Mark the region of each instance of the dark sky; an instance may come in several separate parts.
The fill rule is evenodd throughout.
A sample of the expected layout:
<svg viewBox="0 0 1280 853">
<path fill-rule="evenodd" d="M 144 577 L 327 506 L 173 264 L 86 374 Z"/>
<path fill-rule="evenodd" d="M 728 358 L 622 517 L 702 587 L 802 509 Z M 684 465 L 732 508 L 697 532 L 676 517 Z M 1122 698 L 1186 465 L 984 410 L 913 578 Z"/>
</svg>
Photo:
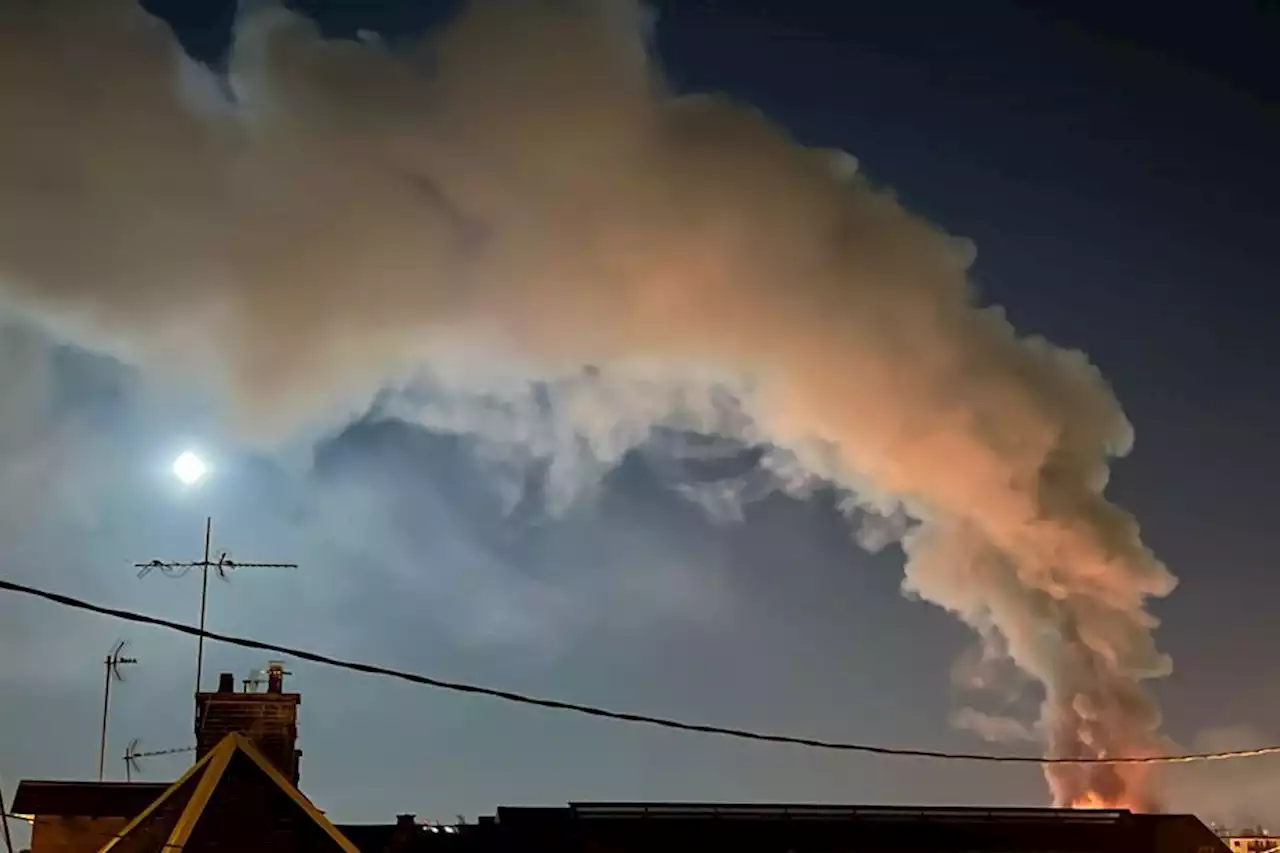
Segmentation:
<svg viewBox="0 0 1280 853">
<path fill-rule="evenodd" d="M 1113 383 L 1138 433 L 1135 453 L 1116 466 L 1112 494 L 1141 518 L 1147 540 L 1182 580 L 1177 592 L 1155 606 L 1177 671 L 1160 689 L 1170 734 L 1193 746 L 1206 730 L 1245 726 L 1251 739 L 1280 743 L 1280 681 L 1272 677 L 1275 483 L 1280 475 L 1280 295 L 1280 62 L 1280 10 L 1275 5 L 1217 2 L 1197 10 L 1096 2 L 685 2 L 661 4 L 657 47 L 679 88 L 722 90 L 758 106 L 808 144 L 845 148 L 911 207 L 978 243 L 977 283 L 1023 329 L 1087 351 Z M 635 456 L 612 476 L 600 505 L 545 529 L 509 531 L 481 496 L 467 497 L 468 456 L 458 442 L 394 427 L 356 426 L 327 444 L 314 473 L 416 509 L 411 518 L 371 509 L 370 521 L 405 551 L 449 562 L 433 531 L 463 528 L 500 558 L 490 574 L 460 579 L 401 575 L 360 554 L 325 554 L 327 569 L 296 579 L 236 579 L 238 608 L 219 627 L 458 678 L 651 712 L 836 738 L 938 748 L 983 748 L 949 727 L 948 667 L 971 639 L 963 627 L 932 607 L 900 599 L 895 555 L 863 556 L 830 505 L 777 500 L 755 509 L 747 527 L 719 528 L 670 497 L 656 468 Z M 303 702 L 304 787 L 339 819 L 381 819 L 406 810 L 443 817 L 506 803 L 598 798 L 1040 802 L 1035 772 L 904 764 L 704 741 L 447 697 L 296 666 Z M 7 775 L 87 775 L 97 730 L 79 709 L 99 688 L 93 662 L 119 629 L 105 624 L 82 642 L 40 646 L 30 623 L 18 653 L 46 656 L 71 668 L 65 681 L 31 664 L 8 676 L 26 687 L 12 713 L 31 720 L 42 700 L 58 704 L 52 720 L 85 730 L 76 747 L 53 760 L 9 731 L 0 742 Z M 165 748 L 188 738 L 185 698 L 146 703 L 143 696 L 186 695 L 185 653 L 137 631 L 151 674 L 119 701 L 119 740 L 142 735 L 148 748 Z M 139 550 L 196 547 L 199 515 L 184 507 L 150 510 L 112 533 L 62 546 L 66 556 L 124 566 Z M 273 519 L 283 514 L 269 463 L 236 469 L 256 497 L 220 508 L 246 552 L 305 561 L 325 544 L 293 541 Z M 335 36 L 364 27 L 400 36 L 448 20 L 451 5 L 391 0 L 301 2 Z M 227 3 L 157 0 L 193 53 L 215 59 L 231 19 Z M 125 567 L 120 582 L 89 590 L 151 612 L 187 606 L 175 587 L 132 585 Z M 310 605 L 325 616 L 263 626 L 277 607 Z M 481 615 L 506 609 L 496 623 L 515 633 L 490 648 Z M 48 552 L 11 552 L 34 579 Z M 217 651 L 214 664 L 247 669 L 249 656 Z M 1280 777 L 1280 766 L 1262 763 L 1247 781 Z M 672 569 L 636 573 L 627 560 Z M 153 775 L 177 772 L 161 758 Z"/>
</svg>

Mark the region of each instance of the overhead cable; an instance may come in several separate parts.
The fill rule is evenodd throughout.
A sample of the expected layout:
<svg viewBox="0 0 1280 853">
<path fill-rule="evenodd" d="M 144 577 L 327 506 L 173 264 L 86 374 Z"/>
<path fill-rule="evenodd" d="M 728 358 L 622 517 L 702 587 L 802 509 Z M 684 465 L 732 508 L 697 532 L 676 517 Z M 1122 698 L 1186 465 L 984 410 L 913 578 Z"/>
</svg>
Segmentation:
<svg viewBox="0 0 1280 853">
<path fill-rule="evenodd" d="M 148 625 L 233 646 L 269 652 L 289 658 L 366 674 L 391 678 L 451 692 L 489 697 L 507 702 L 594 717 L 679 731 L 822 750 L 860 753 L 892 757 L 993 763 L 1094 765 L 1169 764 L 1232 760 L 1280 754 L 1280 745 L 1243 750 L 1146 756 L 1050 757 L 961 752 L 894 747 L 771 733 L 683 721 L 522 694 L 496 688 L 440 679 L 373 664 L 344 660 L 313 652 L 252 639 L 223 634 L 152 616 L 96 604 L 61 594 L 1 579 L 0 590 L 36 598 L 65 607 L 139 624 Z"/>
</svg>

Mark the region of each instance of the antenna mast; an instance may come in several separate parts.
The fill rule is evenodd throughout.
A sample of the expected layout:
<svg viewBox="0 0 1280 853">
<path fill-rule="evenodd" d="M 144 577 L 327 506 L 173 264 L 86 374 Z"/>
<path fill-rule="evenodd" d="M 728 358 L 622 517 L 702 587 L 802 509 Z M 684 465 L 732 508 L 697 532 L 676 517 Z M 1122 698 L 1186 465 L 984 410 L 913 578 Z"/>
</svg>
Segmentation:
<svg viewBox="0 0 1280 853">
<path fill-rule="evenodd" d="M 3 786 L 0 784 L 0 823 L 3 827 L 3 836 L 7 853 L 14 853 L 8 820 L 9 815 L 3 792 Z"/>
<path fill-rule="evenodd" d="M 124 677 L 120 667 L 124 665 L 131 665 L 139 663 L 137 659 L 123 656 L 126 640 L 120 640 L 112 648 L 104 662 L 105 675 L 103 711 L 102 718 L 99 760 L 98 781 L 103 781 L 105 769 L 105 755 L 107 743 L 108 729 L 109 708 L 112 680 L 123 681 Z"/>
<path fill-rule="evenodd" d="M 206 517 L 203 560 L 190 562 L 169 562 L 157 560 L 134 564 L 141 579 L 157 568 L 168 577 L 183 577 L 193 568 L 199 568 L 202 575 L 197 664 L 196 671 L 196 694 L 200 692 L 202 679 L 209 569 L 213 569 L 221 581 L 229 580 L 227 571 L 243 568 L 298 568 L 295 563 L 258 563 L 240 562 L 229 559 L 226 552 L 222 552 L 216 561 L 211 559 L 211 517 Z"/>
<path fill-rule="evenodd" d="M 133 739 L 127 747 L 123 757 L 126 769 L 126 781 L 132 782 L 132 772 L 140 769 L 138 760 L 142 758 L 188 753 L 196 751 L 196 747 L 187 747 L 143 752 L 138 749 L 141 742 L 137 739 Z"/>
</svg>

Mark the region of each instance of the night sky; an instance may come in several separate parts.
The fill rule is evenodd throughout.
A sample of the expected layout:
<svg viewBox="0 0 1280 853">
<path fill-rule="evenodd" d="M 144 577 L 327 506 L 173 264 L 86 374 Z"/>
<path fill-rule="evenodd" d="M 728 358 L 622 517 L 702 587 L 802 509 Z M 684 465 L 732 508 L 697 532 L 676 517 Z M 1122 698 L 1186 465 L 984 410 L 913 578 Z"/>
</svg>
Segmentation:
<svg viewBox="0 0 1280 853">
<path fill-rule="evenodd" d="M 1274 485 L 1280 475 L 1280 296 L 1280 6 L 1221 2 L 1196 11 L 1094 2 L 872 3 L 838 4 L 693 0 L 660 4 L 657 49 L 679 89 L 724 91 L 756 105 L 808 144 L 846 149 L 909 206 L 978 244 L 977 286 L 1022 328 L 1088 352 L 1111 381 L 1137 431 L 1136 451 L 1116 465 L 1110 494 L 1140 517 L 1145 538 L 1181 580 L 1176 592 L 1154 605 L 1176 673 L 1158 686 L 1169 734 L 1188 747 L 1280 743 L 1280 680 L 1274 678 Z M 237 557 L 302 562 L 294 575 L 244 574 L 212 590 L 214 627 L 450 678 L 692 720 L 899 746 L 1000 751 L 948 726 L 955 703 L 947 673 L 973 637 L 951 616 L 898 594 L 900 554 L 859 552 L 827 494 L 806 502 L 777 498 L 752 508 L 748 525 L 719 525 L 674 496 L 661 460 L 635 452 L 608 479 L 598 502 L 549 523 L 506 518 L 472 482 L 479 476 L 465 441 L 398 424 L 360 422 L 320 442 L 300 490 L 271 458 L 246 455 L 228 463 L 201 502 L 154 497 L 162 465 L 196 428 L 181 412 L 130 405 L 131 389 L 112 364 L 71 353 L 59 374 L 119 461 L 110 499 L 6 534 L 6 575 L 173 618 L 194 619 L 195 579 L 135 581 L 129 563 L 153 557 L 196 558 L 204 511 L 212 511 Z M 389 820 L 399 811 L 446 819 L 504 805 L 596 799 L 1043 803 L 1043 786 L 1035 769 L 941 765 L 830 755 L 658 732 L 448 695 L 297 664 L 291 684 L 302 692 L 303 789 L 337 820 Z M 151 750 L 185 745 L 190 736 L 188 643 L 31 603 L 0 601 L 7 646 L 0 668 L 6 726 L 0 734 L 0 775 L 9 793 L 19 777 L 89 777 L 95 769 L 102 655 L 118 635 L 144 660 L 117 695 L 110 768 L 132 737 Z M 454 7 L 418 0 L 300 2 L 336 38 L 364 28 L 402 37 L 447 22 Z M 232 18 L 227 3 L 149 0 L 173 24 L 190 52 L 216 64 Z M 370 551 L 306 537 L 333 492 L 358 497 Z M 1264 758 L 1232 776 L 1251 801 L 1280 793 L 1280 764 Z M 253 654 L 214 647 L 205 671 L 260 666 Z M 146 779 L 178 774 L 183 760 L 158 758 L 144 768 Z"/>
</svg>

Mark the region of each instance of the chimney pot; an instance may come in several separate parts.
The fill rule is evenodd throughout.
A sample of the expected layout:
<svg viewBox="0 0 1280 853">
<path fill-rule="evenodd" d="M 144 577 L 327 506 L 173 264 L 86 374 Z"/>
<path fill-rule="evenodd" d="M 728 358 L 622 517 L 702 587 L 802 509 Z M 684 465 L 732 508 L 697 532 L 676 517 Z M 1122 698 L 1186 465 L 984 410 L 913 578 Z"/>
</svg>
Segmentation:
<svg viewBox="0 0 1280 853">
<path fill-rule="evenodd" d="M 233 673 L 224 672 L 220 674 L 219 678 L 218 693 L 234 693 L 234 677 Z"/>
<path fill-rule="evenodd" d="M 268 685 L 267 692 L 275 694 L 283 693 L 283 683 L 285 672 L 283 662 L 273 661 L 268 664 Z"/>
</svg>

